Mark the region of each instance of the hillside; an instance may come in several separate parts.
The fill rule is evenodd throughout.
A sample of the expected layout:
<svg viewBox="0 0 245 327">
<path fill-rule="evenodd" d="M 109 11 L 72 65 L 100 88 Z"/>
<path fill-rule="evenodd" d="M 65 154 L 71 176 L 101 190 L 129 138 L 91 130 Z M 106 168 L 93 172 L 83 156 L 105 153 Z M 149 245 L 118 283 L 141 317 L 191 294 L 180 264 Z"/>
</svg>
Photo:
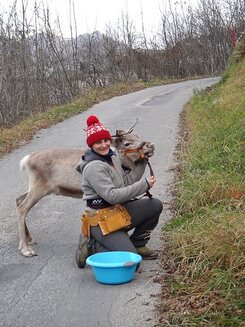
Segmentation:
<svg viewBox="0 0 245 327">
<path fill-rule="evenodd" d="M 162 265 L 167 272 L 163 277 L 162 294 L 159 310 L 160 317 L 159 326 L 213 326 L 228 327 L 245 326 L 245 292 L 244 288 L 245 276 L 245 221 L 244 217 L 245 183 L 245 149 L 244 145 L 245 135 L 245 39 L 237 45 L 233 52 L 230 63 L 219 84 L 214 87 L 196 94 L 187 106 L 182 118 L 181 132 L 178 152 L 179 172 L 174 191 L 175 201 L 173 206 L 174 218 L 165 228 L 163 234 L 168 249 Z"/>
</svg>

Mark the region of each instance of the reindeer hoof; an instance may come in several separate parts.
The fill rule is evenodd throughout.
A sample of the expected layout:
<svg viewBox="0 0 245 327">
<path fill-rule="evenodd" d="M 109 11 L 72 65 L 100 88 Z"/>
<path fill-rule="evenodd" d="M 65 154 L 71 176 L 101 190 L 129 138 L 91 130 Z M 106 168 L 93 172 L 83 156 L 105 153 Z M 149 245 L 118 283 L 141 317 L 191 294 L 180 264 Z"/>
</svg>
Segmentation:
<svg viewBox="0 0 245 327">
<path fill-rule="evenodd" d="M 37 255 L 34 250 L 30 249 L 21 249 L 21 253 L 26 257 L 30 257 L 37 256 Z"/>
</svg>

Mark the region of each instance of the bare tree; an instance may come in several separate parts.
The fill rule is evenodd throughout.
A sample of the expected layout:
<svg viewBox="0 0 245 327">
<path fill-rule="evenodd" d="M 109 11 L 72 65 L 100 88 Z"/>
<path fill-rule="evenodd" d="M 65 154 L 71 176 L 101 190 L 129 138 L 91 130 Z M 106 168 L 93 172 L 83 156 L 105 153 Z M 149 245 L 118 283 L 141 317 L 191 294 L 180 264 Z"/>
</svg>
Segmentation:
<svg viewBox="0 0 245 327">
<path fill-rule="evenodd" d="M 104 87 L 115 83 L 141 80 L 148 81 L 155 78 L 202 76 L 219 74 L 226 66 L 230 55 L 233 50 L 231 30 L 236 41 L 245 29 L 245 0 L 198 0 L 196 8 L 189 6 L 183 1 L 173 2 L 168 0 L 168 7 L 159 9 L 160 21 L 159 30 L 148 40 L 145 30 L 144 13 L 141 6 L 141 31 L 137 32 L 128 12 L 122 12 L 117 24 L 107 26 L 107 30 L 104 35 L 95 29 L 92 34 L 78 35 L 77 31 L 75 9 L 73 0 L 69 0 L 70 26 L 70 39 L 63 38 L 62 27 L 57 16 L 56 25 L 51 24 L 51 15 L 48 7 L 41 2 L 34 2 L 33 14 L 31 18 L 26 13 L 32 11 L 27 0 L 19 0 L 21 5 L 21 16 L 17 12 L 17 0 L 14 1 L 7 14 L 0 14 L 0 126 L 9 126 L 36 111 L 42 111 L 51 106 L 63 104 L 70 101 L 88 87 Z"/>
</svg>

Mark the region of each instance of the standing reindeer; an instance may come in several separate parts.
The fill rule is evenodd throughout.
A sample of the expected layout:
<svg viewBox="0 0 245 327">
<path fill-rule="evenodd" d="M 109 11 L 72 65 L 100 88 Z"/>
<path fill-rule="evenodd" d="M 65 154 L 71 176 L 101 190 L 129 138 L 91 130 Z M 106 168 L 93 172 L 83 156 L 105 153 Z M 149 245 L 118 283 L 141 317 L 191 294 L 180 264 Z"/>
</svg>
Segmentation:
<svg viewBox="0 0 245 327">
<path fill-rule="evenodd" d="M 16 202 L 18 214 L 19 235 L 20 239 L 19 248 L 24 256 L 29 257 L 37 255 L 32 248 L 33 239 L 27 227 L 25 219 L 31 208 L 47 195 L 52 194 L 60 195 L 77 198 L 82 198 L 83 194 L 81 190 L 82 180 L 81 175 L 76 169 L 81 157 L 84 153 L 86 149 L 51 149 L 36 151 L 24 157 L 20 162 L 20 166 L 21 170 L 26 170 L 29 183 L 28 191 L 17 198 Z M 130 169 L 137 169 L 138 161 L 143 161 L 146 167 L 148 158 L 154 154 L 154 144 L 150 142 L 142 141 L 137 134 L 132 134 L 133 128 L 128 131 L 117 130 L 112 142 L 117 154 L 121 160 L 123 167 Z"/>
</svg>

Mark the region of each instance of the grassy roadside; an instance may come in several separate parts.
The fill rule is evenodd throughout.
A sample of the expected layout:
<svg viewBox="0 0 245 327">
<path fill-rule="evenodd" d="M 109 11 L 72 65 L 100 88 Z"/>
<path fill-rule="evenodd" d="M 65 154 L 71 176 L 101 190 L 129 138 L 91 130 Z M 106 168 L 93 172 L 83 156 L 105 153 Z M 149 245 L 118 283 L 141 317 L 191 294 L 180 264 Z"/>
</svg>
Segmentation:
<svg viewBox="0 0 245 327">
<path fill-rule="evenodd" d="M 155 81 L 147 82 L 140 81 L 133 83 L 123 84 L 119 84 L 104 88 L 91 89 L 84 93 L 83 95 L 72 102 L 62 106 L 51 108 L 44 112 L 33 114 L 33 115 L 10 128 L 0 128 L 0 158 L 20 146 L 31 140 L 35 133 L 41 129 L 46 128 L 80 113 L 86 110 L 95 104 L 109 99 L 113 97 L 122 95 L 141 90 L 149 87 L 178 82 L 181 80 L 153 80 Z"/>
<path fill-rule="evenodd" d="M 233 61 L 225 73 L 220 83 L 215 87 L 196 94 L 187 106 L 182 118 L 182 123 L 184 127 L 179 147 L 179 160 L 181 164 L 178 179 L 174 192 L 176 201 L 174 205 L 175 217 L 165 228 L 164 236 L 167 246 L 167 252 L 162 264 L 168 273 L 164 277 L 161 300 L 159 307 L 160 320 L 158 326 L 199 326 L 213 326 L 228 327 L 245 326 L 245 209 L 244 205 L 245 193 L 245 56 L 238 62 Z"/>
</svg>

